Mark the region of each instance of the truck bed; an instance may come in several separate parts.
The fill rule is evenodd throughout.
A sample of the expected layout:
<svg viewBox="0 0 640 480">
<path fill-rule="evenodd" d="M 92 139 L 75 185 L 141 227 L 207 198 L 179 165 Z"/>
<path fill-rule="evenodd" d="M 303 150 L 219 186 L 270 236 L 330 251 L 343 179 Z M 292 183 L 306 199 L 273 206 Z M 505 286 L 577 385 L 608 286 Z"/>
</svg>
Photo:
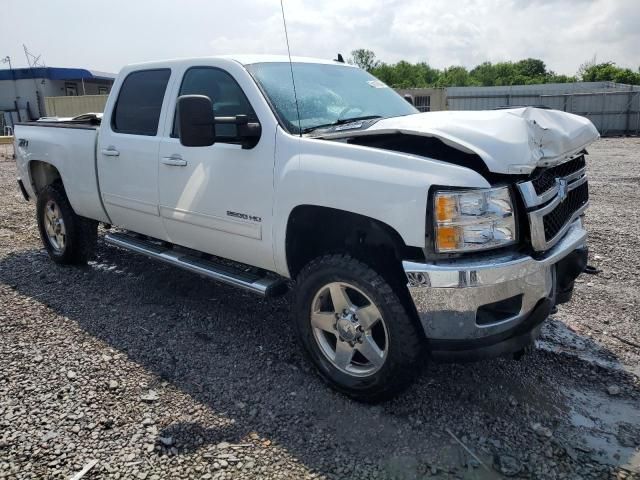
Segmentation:
<svg viewBox="0 0 640 480">
<path fill-rule="evenodd" d="M 70 202 L 75 212 L 82 216 L 108 222 L 108 218 L 103 207 L 100 195 L 96 167 L 96 147 L 99 125 L 99 118 L 84 118 L 60 121 L 41 121 L 15 124 L 15 146 L 19 174 L 29 195 L 35 197 L 37 181 L 38 162 L 47 162 L 57 169 L 61 177 L 65 179 L 65 189 Z"/>
</svg>

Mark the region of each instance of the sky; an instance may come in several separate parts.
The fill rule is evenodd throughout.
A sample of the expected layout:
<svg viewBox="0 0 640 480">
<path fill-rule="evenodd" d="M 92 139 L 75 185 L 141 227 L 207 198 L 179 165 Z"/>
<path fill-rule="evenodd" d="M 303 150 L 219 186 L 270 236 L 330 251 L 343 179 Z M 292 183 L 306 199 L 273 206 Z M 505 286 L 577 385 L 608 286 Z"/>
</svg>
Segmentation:
<svg viewBox="0 0 640 480">
<path fill-rule="evenodd" d="M 438 68 L 454 65 L 472 67 L 484 61 L 496 62 L 530 57 L 542 59 L 556 73 L 574 74 L 582 63 L 595 57 L 598 62 L 610 61 L 637 70 L 640 65 L 640 0 L 357 0 L 283 0 L 292 55 L 334 58 L 339 51 L 347 58 L 352 50 L 363 47 L 373 50 L 378 59 L 390 63 L 404 59 L 412 62 L 425 61 Z M 287 53 L 279 0 L 118 0 L 75 2 L 64 0 L 2 0 L 3 20 L 0 24 L 0 59 L 9 56 L 14 67 L 26 66 L 23 44 L 32 52 L 41 55 L 46 66 L 79 67 L 117 73 L 125 64 L 170 58 L 245 53 Z"/>
</svg>

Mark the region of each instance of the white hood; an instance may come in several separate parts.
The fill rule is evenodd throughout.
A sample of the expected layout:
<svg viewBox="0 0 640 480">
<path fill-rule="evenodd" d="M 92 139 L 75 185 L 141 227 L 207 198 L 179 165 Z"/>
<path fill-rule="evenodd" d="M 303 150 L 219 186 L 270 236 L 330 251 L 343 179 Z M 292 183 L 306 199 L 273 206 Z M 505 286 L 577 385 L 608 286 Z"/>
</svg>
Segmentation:
<svg viewBox="0 0 640 480">
<path fill-rule="evenodd" d="M 432 112 L 382 119 L 367 129 L 357 132 L 350 132 L 350 136 L 391 133 L 436 137 L 451 146 L 480 156 L 490 171 L 497 173 L 516 174 L 528 174 L 537 167 L 557 164 L 579 152 L 599 137 L 599 133 L 591 121 L 583 117 L 555 110 L 540 109 L 532 107 L 482 111 L 446 111 Z"/>
</svg>

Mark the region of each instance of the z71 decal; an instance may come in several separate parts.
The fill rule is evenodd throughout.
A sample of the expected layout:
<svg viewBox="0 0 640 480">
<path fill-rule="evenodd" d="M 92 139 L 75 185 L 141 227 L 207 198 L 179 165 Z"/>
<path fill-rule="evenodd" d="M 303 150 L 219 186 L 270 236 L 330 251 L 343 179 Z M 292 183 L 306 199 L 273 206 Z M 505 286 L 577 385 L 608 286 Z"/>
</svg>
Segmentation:
<svg viewBox="0 0 640 480">
<path fill-rule="evenodd" d="M 260 222 L 262 221 L 261 217 L 231 211 L 227 211 L 227 216 L 248 220 L 256 222 Z"/>
</svg>

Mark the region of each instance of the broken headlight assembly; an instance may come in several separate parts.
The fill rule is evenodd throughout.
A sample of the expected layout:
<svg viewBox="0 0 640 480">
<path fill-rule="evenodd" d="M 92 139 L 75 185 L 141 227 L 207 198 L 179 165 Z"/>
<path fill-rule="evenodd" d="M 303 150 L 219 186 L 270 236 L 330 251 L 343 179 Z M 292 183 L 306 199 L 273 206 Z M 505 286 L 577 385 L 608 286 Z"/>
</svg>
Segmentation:
<svg viewBox="0 0 640 480">
<path fill-rule="evenodd" d="M 456 190 L 439 190 L 434 193 L 433 211 L 434 225 L 434 242 L 436 253 L 455 253 L 476 251 L 497 248 L 516 243 L 516 223 L 514 209 L 514 205 L 509 187 L 490 188 L 490 189 Z"/>
</svg>

